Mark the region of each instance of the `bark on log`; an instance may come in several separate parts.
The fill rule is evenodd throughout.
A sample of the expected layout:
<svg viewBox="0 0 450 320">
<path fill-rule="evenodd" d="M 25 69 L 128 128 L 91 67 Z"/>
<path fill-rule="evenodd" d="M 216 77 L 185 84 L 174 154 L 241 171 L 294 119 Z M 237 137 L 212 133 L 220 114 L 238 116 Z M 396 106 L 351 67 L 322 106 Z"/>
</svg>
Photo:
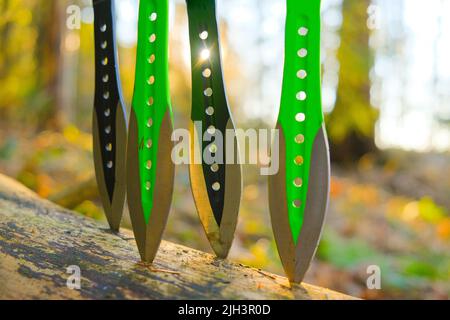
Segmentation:
<svg viewBox="0 0 450 320">
<path fill-rule="evenodd" d="M 120 234 L 114 234 L 96 221 L 79 215 L 40 198 L 35 194 L 13 180 L 0 175 L 0 299 L 353 299 L 351 297 L 326 289 L 306 284 L 290 287 L 286 278 L 224 260 L 216 259 L 212 255 L 168 242 L 163 242 L 153 265 L 147 266 L 141 264 L 132 233 L 127 230 L 121 230 Z M 81 268 L 81 290 L 72 290 L 67 287 L 68 272 L 66 268 L 75 264 Z"/>
</svg>

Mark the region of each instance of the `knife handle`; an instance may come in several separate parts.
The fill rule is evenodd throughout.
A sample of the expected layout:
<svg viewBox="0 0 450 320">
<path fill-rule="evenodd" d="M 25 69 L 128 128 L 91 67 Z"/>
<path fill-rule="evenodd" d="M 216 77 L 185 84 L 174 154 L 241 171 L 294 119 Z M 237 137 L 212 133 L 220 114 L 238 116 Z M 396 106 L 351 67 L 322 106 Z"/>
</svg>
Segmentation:
<svg viewBox="0 0 450 320">
<path fill-rule="evenodd" d="M 140 1 L 139 8 L 138 35 L 135 81 L 130 120 L 129 130 L 127 170 L 128 174 L 128 203 L 132 224 L 142 261 L 149 262 L 153 260 L 158 249 L 171 205 L 174 176 L 174 164 L 171 158 L 173 144 L 171 137 L 173 128 L 169 89 L 168 62 L 168 0 L 148 0 Z"/>
<path fill-rule="evenodd" d="M 219 152 L 222 156 L 222 163 L 210 163 L 202 157 L 202 168 L 209 200 L 216 222 L 220 227 L 224 206 L 225 197 L 226 165 L 226 154 L 225 150 L 226 142 L 226 130 L 231 118 L 226 96 L 221 65 L 220 44 L 217 24 L 215 4 L 215 0 L 187 0 L 187 7 L 189 19 L 189 28 L 192 74 L 192 101 L 191 118 L 192 122 L 201 124 L 201 129 L 198 133 L 198 144 L 201 148 L 203 157 L 203 149 L 210 153 L 212 157 Z M 223 139 L 222 143 L 217 143 L 216 132 L 222 133 Z M 201 138 L 205 135 L 210 141 Z"/>
<path fill-rule="evenodd" d="M 118 65 L 118 58 L 115 38 L 114 9 L 114 4 L 112 0 L 93 0 L 94 16 L 95 62 L 95 86 L 93 119 L 94 157 L 96 176 L 103 205 L 109 223 L 112 229 L 117 230 L 120 224 L 125 196 L 126 122 L 126 114 L 122 97 Z"/>
<path fill-rule="evenodd" d="M 144 213 L 147 224 L 154 204 L 153 191 L 156 181 L 157 156 L 160 140 L 160 130 L 163 120 L 167 113 L 172 117 L 170 102 L 168 68 L 168 1 L 141 1 L 139 12 L 139 26 L 136 65 L 135 85 L 132 103 L 132 112 L 136 115 L 138 134 L 137 141 L 139 150 L 138 155 L 140 186 Z M 162 143 L 170 143 L 170 137 L 164 137 L 168 140 Z"/>
<path fill-rule="evenodd" d="M 296 244 L 303 223 L 304 213 L 307 197 L 309 173 L 314 140 L 322 126 L 323 116 L 321 105 L 320 72 L 320 0 L 305 1 L 287 0 L 287 8 L 285 42 L 285 58 L 281 102 L 278 123 L 282 128 L 286 143 L 286 188 L 289 219 L 293 239 Z"/>
</svg>

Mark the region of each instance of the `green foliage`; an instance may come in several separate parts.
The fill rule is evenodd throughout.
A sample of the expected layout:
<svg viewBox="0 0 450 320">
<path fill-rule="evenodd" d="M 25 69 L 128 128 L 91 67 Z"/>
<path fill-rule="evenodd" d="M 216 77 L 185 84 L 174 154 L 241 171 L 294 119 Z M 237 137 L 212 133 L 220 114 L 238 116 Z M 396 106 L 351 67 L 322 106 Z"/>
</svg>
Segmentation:
<svg viewBox="0 0 450 320">
<path fill-rule="evenodd" d="M 367 26 L 367 9 L 371 0 L 356 1 L 352 0 L 343 0 L 343 21 L 340 33 L 340 45 L 337 56 L 340 65 L 339 80 L 336 103 L 334 109 L 326 118 L 326 122 L 329 136 L 333 145 L 338 147 L 347 144 L 354 144 L 345 150 L 334 148 L 335 153 L 354 151 L 353 148 L 362 149 L 354 152 L 358 156 L 372 150 L 374 143 L 374 128 L 378 115 L 378 111 L 370 105 L 370 93 L 371 83 L 369 75 L 373 62 L 373 56 L 369 44 L 370 31 Z M 350 140 L 357 139 L 358 143 Z M 334 155 L 339 158 L 338 154 Z"/>
<path fill-rule="evenodd" d="M 327 261 L 340 268 L 356 268 L 359 264 L 368 263 L 375 261 L 379 264 L 385 264 L 383 256 L 378 252 L 362 241 L 358 239 L 344 239 L 337 234 L 330 230 L 327 230 L 322 239 L 317 252 L 318 257 L 323 260 Z"/>
<path fill-rule="evenodd" d="M 441 219 L 442 219 L 448 215 L 445 209 L 439 206 L 429 197 L 423 197 L 418 203 L 418 207 L 420 215 L 425 221 L 432 223 L 437 223 L 441 221 Z"/>
</svg>

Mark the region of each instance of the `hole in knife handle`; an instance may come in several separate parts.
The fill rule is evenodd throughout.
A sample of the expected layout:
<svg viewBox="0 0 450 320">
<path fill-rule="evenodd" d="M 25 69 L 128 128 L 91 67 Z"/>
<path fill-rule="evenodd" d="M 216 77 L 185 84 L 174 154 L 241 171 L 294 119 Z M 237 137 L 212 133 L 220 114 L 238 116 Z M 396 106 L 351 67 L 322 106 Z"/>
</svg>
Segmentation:
<svg viewBox="0 0 450 320">
<path fill-rule="evenodd" d="M 302 134 L 297 134 L 295 138 L 295 142 L 299 144 L 305 143 L 304 142 L 304 135 Z"/>
<path fill-rule="evenodd" d="M 207 69 L 204 69 L 202 73 L 203 77 L 208 78 L 211 76 L 211 69 L 209 68 L 205 68 Z"/>
<path fill-rule="evenodd" d="M 154 99 L 155 98 L 151 97 L 147 100 L 147 105 L 150 106 L 152 106 L 154 103 Z"/>
<path fill-rule="evenodd" d="M 107 83 L 109 80 L 109 75 L 107 74 L 105 74 L 102 78 L 103 83 Z"/>
<path fill-rule="evenodd" d="M 150 35 L 149 39 L 150 43 L 154 43 L 156 40 L 156 33 L 155 35 L 154 33 Z"/>
<path fill-rule="evenodd" d="M 112 151 L 112 145 L 113 144 L 109 143 L 105 146 L 106 151 Z"/>
<path fill-rule="evenodd" d="M 149 17 L 150 21 L 156 21 L 157 17 L 157 13 L 156 12 L 152 12 Z"/>
<path fill-rule="evenodd" d="M 305 27 L 304 28 L 303 26 L 298 29 L 298 34 L 301 36 L 305 36 L 307 35 L 309 30 Z"/>
<path fill-rule="evenodd" d="M 109 99 L 110 94 L 109 91 L 105 91 L 103 94 L 103 98 L 106 100 Z"/>
<path fill-rule="evenodd" d="M 305 91 L 299 91 L 296 96 L 297 100 L 302 101 L 306 100 L 307 96 Z"/>
<path fill-rule="evenodd" d="M 152 127 L 153 123 L 153 119 L 151 118 L 149 118 L 147 122 L 147 126 L 148 128 Z"/>
<path fill-rule="evenodd" d="M 151 186 L 151 182 L 150 181 L 146 181 L 145 186 L 146 190 L 150 190 Z"/>
<path fill-rule="evenodd" d="M 212 185 L 212 189 L 215 191 L 219 191 L 221 187 L 220 183 L 218 182 L 214 182 Z"/>
<path fill-rule="evenodd" d="M 297 177 L 298 178 L 295 178 L 293 182 L 294 186 L 298 188 L 302 186 L 303 182 L 301 178 Z"/>
<path fill-rule="evenodd" d="M 106 49 L 107 47 L 107 41 L 106 40 L 101 43 L 101 47 L 102 49 Z"/>
<path fill-rule="evenodd" d="M 303 113 L 297 113 L 295 117 L 295 120 L 298 122 L 304 122 L 306 118 L 305 114 Z"/>
<path fill-rule="evenodd" d="M 155 60 L 155 55 L 153 54 L 152 53 L 148 59 L 148 62 L 151 64 L 153 64 Z"/>
<path fill-rule="evenodd" d="M 205 112 L 208 116 L 212 116 L 214 113 L 214 108 L 211 106 L 210 106 L 206 108 Z"/>
<path fill-rule="evenodd" d="M 206 40 L 208 37 L 208 32 L 205 30 L 203 31 L 199 34 L 199 38 L 203 40 Z"/>
<path fill-rule="evenodd" d="M 152 140 L 150 139 L 148 139 L 146 145 L 147 148 L 151 148 L 152 146 Z"/>
<path fill-rule="evenodd" d="M 153 75 L 149 77 L 148 82 L 149 85 L 153 85 L 155 81 L 155 77 Z"/>
<path fill-rule="evenodd" d="M 303 48 L 299 49 L 297 53 L 299 57 L 303 58 L 307 56 L 307 49 Z"/>
<path fill-rule="evenodd" d="M 210 88 L 208 88 L 204 90 L 204 95 L 208 97 L 211 97 L 213 93 L 213 90 Z"/>
<path fill-rule="evenodd" d="M 210 55 L 210 50 L 208 49 L 204 49 L 200 52 L 200 56 L 202 60 L 206 60 L 209 59 Z"/>
<path fill-rule="evenodd" d="M 108 59 L 109 58 L 105 57 L 101 60 L 103 61 L 101 62 L 103 66 L 109 65 L 108 64 Z"/>
<path fill-rule="evenodd" d="M 307 77 L 307 73 L 306 70 L 301 69 L 301 71 L 300 69 L 297 73 L 297 77 L 301 79 L 305 79 Z"/>
<path fill-rule="evenodd" d="M 297 155 L 294 159 L 294 163 L 297 165 L 302 165 L 304 161 L 303 157 L 299 155 Z"/>
<path fill-rule="evenodd" d="M 212 125 L 207 128 L 207 133 L 211 135 L 214 135 L 216 130 L 215 126 Z"/>
<path fill-rule="evenodd" d="M 219 165 L 216 163 L 215 163 L 211 165 L 211 171 L 213 172 L 217 172 L 219 169 Z"/>
<path fill-rule="evenodd" d="M 146 169 L 149 170 L 151 169 L 152 165 L 152 161 L 151 160 L 147 160 L 146 165 Z"/>
<path fill-rule="evenodd" d="M 301 204 L 301 201 L 298 199 L 294 199 L 296 200 L 293 200 L 292 204 L 294 208 L 300 208 Z"/>
<path fill-rule="evenodd" d="M 104 111 L 104 115 L 107 117 L 109 117 L 111 112 L 112 111 L 108 108 Z"/>
<path fill-rule="evenodd" d="M 102 24 L 100 27 L 100 31 L 103 32 L 105 32 L 107 29 L 107 25 L 106 24 Z"/>
<path fill-rule="evenodd" d="M 106 165 L 107 167 L 107 168 L 111 169 L 113 166 L 113 162 L 112 161 L 108 161 Z"/>
<path fill-rule="evenodd" d="M 210 153 L 216 153 L 217 151 L 217 145 L 213 143 L 213 144 L 210 145 L 209 148 L 208 147 Z"/>
<path fill-rule="evenodd" d="M 106 126 L 105 128 L 105 132 L 106 134 L 110 134 L 111 132 L 111 126 Z"/>
</svg>

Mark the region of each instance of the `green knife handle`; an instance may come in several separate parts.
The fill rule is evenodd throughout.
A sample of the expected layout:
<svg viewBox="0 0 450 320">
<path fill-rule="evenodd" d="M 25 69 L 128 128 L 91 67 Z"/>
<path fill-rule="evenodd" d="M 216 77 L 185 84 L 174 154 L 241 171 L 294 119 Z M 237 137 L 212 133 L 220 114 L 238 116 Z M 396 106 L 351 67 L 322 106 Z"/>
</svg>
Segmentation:
<svg viewBox="0 0 450 320">
<path fill-rule="evenodd" d="M 139 7 L 138 34 L 135 81 L 130 118 L 127 158 L 127 181 L 128 203 L 133 230 L 141 257 L 144 262 L 152 262 L 158 249 L 170 209 L 172 198 L 174 175 L 174 164 L 171 158 L 171 154 L 173 147 L 171 136 L 173 130 L 172 115 L 169 92 L 168 61 L 168 0 L 141 0 Z"/>
<path fill-rule="evenodd" d="M 289 221 L 293 239 L 296 244 L 302 227 L 309 183 L 308 178 L 311 165 L 311 156 L 314 140 L 323 122 L 323 115 L 321 105 L 320 65 L 320 0 L 287 0 L 287 8 L 285 42 L 285 58 L 281 102 L 278 122 L 282 129 L 285 136 L 286 146 L 286 190 Z"/>
<path fill-rule="evenodd" d="M 157 199 L 154 199 L 153 192 L 156 181 L 156 174 L 158 166 L 158 150 L 160 142 L 160 132 L 163 120 L 167 113 L 172 118 L 169 91 L 168 66 L 168 0 L 140 0 L 138 31 L 138 37 L 135 82 L 134 93 L 132 101 L 132 112 L 137 122 L 138 163 L 139 167 L 140 191 L 145 222 L 149 223 L 151 213 Z M 164 143 L 170 143 L 170 135 L 168 141 Z"/>
</svg>

